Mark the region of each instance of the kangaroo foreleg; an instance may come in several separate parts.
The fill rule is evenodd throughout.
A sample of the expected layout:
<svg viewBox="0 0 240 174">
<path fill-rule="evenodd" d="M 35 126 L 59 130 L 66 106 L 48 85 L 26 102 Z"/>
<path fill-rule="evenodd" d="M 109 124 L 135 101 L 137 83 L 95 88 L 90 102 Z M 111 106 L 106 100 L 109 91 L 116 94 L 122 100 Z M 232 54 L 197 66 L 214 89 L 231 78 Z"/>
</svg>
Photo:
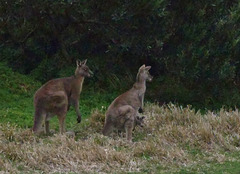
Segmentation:
<svg viewBox="0 0 240 174">
<path fill-rule="evenodd" d="M 139 98 L 141 105 L 139 109 L 139 113 L 143 113 L 144 112 L 143 107 L 144 109 L 144 93 L 140 95 L 139 94 Z"/>
<path fill-rule="evenodd" d="M 130 105 L 126 105 L 121 107 L 117 110 L 119 110 L 119 114 L 123 116 L 121 117 L 124 117 L 124 126 L 126 133 L 126 137 L 128 141 L 132 141 L 132 133 L 134 126 L 134 122 L 137 115 L 137 111 L 131 106 Z"/>
</svg>

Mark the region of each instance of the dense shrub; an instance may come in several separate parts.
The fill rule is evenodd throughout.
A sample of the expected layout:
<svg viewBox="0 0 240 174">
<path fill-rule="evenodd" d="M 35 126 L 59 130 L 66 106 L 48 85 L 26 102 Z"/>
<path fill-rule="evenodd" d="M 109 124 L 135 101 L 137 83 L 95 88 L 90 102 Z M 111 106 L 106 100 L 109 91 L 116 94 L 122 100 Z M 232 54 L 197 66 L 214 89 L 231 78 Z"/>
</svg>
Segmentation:
<svg viewBox="0 0 240 174">
<path fill-rule="evenodd" d="M 0 47 L 0 61 L 7 61 L 10 66 L 22 73 L 31 74 L 36 78 L 44 82 L 49 79 L 59 76 L 59 74 L 64 75 L 62 69 L 72 67 L 77 58 L 83 59 L 88 57 L 96 75 L 91 82 L 100 89 L 112 88 L 116 90 L 122 91 L 129 87 L 129 82 L 133 83 L 138 67 L 143 63 L 152 65 L 151 73 L 155 76 L 148 98 L 163 102 L 174 101 L 186 104 L 191 103 L 200 107 L 209 107 L 215 109 L 222 105 L 233 106 L 239 106 L 240 100 L 239 94 L 240 74 L 239 51 L 240 41 L 239 37 L 240 31 L 239 23 L 240 3 L 235 0 L 228 1 L 210 0 L 197 1 L 185 0 L 181 1 L 165 0 L 153 0 L 113 1 L 107 0 L 93 1 L 56 0 L 52 1 L 42 0 L 31 1 L 27 0 L 13 0 L 9 1 L 1 1 L 0 8 L 0 37 L 2 41 Z"/>
</svg>

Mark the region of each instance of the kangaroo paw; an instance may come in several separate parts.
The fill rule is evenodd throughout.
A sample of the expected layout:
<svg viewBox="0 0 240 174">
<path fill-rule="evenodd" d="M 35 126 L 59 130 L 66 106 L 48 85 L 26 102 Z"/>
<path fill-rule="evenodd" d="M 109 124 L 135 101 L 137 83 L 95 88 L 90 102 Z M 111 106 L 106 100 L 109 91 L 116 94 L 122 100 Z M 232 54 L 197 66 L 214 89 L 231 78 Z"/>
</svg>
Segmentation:
<svg viewBox="0 0 240 174">
<path fill-rule="evenodd" d="M 143 113 L 145 111 L 141 108 L 139 108 L 139 113 Z"/>
</svg>

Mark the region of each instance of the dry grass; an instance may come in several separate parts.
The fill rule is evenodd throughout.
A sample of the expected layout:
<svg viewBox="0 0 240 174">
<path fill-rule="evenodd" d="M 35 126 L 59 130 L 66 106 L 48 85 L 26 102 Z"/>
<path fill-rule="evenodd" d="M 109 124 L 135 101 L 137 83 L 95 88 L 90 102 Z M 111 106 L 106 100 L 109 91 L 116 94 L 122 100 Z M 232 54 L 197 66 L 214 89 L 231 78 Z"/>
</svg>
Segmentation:
<svg viewBox="0 0 240 174">
<path fill-rule="evenodd" d="M 0 125 L 0 171 L 12 173 L 43 173 L 54 173 L 58 172 L 65 173 L 73 172 L 78 173 L 98 173 L 153 172 L 173 172 L 182 167 L 189 167 L 198 164 L 203 164 L 205 160 L 218 162 L 220 163 L 230 159 L 223 154 L 227 151 L 234 152 L 239 151 L 240 141 L 240 114 L 238 110 L 230 111 L 221 110 L 217 113 L 208 112 L 204 116 L 189 107 L 183 108 L 171 104 L 160 107 L 154 104 L 149 104 L 146 108 L 145 115 L 147 115 L 144 128 L 137 128 L 134 133 L 134 143 L 130 144 L 118 137 L 111 138 L 101 135 L 104 119 L 104 114 L 98 110 L 93 111 L 92 116 L 78 127 L 73 128 L 78 133 L 74 138 L 63 135 L 56 134 L 51 136 L 34 136 L 30 130 L 23 130 L 11 125 Z"/>
</svg>

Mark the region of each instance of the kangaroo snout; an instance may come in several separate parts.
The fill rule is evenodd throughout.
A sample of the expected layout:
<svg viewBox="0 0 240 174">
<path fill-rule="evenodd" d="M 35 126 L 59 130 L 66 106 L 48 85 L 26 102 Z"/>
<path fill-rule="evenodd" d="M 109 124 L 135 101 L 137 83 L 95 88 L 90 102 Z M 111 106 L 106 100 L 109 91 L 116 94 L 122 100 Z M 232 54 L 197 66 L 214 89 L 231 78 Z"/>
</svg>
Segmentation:
<svg viewBox="0 0 240 174">
<path fill-rule="evenodd" d="M 150 76 L 148 79 L 149 82 L 152 82 L 153 78 L 153 76 Z"/>
<path fill-rule="evenodd" d="M 89 70 L 88 77 L 92 77 L 94 74 L 91 70 Z"/>
</svg>

